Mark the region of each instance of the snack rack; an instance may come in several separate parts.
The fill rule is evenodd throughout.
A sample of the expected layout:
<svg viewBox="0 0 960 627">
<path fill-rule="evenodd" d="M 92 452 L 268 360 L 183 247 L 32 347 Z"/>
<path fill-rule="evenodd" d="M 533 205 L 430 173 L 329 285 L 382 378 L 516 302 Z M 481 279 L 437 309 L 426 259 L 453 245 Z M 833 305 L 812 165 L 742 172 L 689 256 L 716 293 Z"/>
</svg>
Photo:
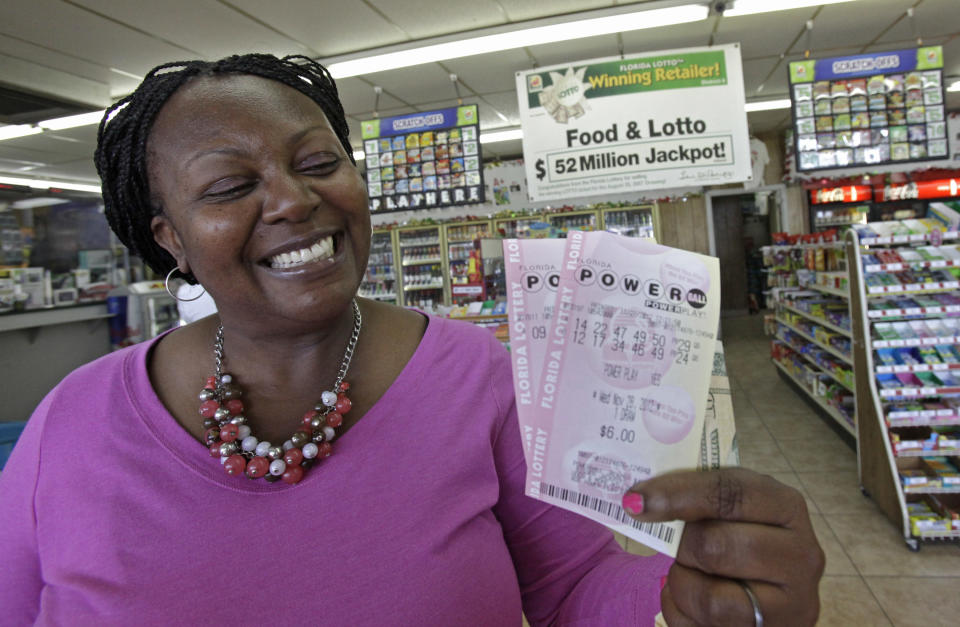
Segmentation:
<svg viewBox="0 0 960 627">
<path fill-rule="evenodd" d="M 770 298 L 776 313 L 769 320 L 768 332 L 771 336 L 771 358 L 783 377 L 787 379 L 846 434 L 855 438 L 855 414 L 852 339 L 846 289 L 846 257 L 841 242 L 818 242 L 763 247 Z"/>
<path fill-rule="evenodd" d="M 957 231 L 895 229 L 892 235 L 862 237 L 852 229 L 845 238 L 850 263 L 851 313 L 854 338 L 854 371 L 856 376 L 859 473 L 861 488 L 900 529 L 909 548 L 919 550 L 921 541 L 960 540 L 960 353 L 955 349 L 960 343 L 960 255 Z"/>
<path fill-rule="evenodd" d="M 484 284 L 480 260 L 479 239 L 491 235 L 491 222 L 487 220 L 474 220 L 465 222 L 449 223 L 444 227 L 449 273 L 451 304 L 460 304 L 468 302 L 484 300 Z"/>
<path fill-rule="evenodd" d="M 371 248 L 366 272 L 360 287 L 360 295 L 366 298 L 396 303 L 398 299 L 398 285 L 395 261 L 397 257 L 391 230 L 387 229 L 373 230 L 371 241 Z"/>
</svg>

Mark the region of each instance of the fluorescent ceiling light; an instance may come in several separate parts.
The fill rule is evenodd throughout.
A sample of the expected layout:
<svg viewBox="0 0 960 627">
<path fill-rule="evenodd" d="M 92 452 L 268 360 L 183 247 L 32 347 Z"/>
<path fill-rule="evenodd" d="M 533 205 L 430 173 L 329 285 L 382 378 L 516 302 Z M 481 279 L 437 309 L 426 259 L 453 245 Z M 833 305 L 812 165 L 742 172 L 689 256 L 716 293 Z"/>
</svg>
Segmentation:
<svg viewBox="0 0 960 627">
<path fill-rule="evenodd" d="M 43 129 L 29 124 L 21 124 L 19 125 L 9 125 L 0 127 L 0 141 L 10 139 L 37 134 L 42 132 Z"/>
<path fill-rule="evenodd" d="M 365 158 L 365 152 L 362 150 L 354 150 L 353 152 L 353 156 L 354 160 L 358 162 L 364 160 Z"/>
<path fill-rule="evenodd" d="M 764 111 L 768 110 L 787 109 L 791 107 L 791 101 L 789 98 L 783 99 L 770 100 L 747 102 L 745 106 L 745 111 L 748 112 Z"/>
<path fill-rule="evenodd" d="M 946 92 L 960 92 L 960 79 L 953 81 L 950 85 L 946 87 Z"/>
<path fill-rule="evenodd" d="M 0 176 L 0 184 L 23 186 L 30 187 L 36 189 L 51 189 L 51 188 L 75 191 L 80 191 L 96 193 L 101 193 L 101 187 L 97 185 L 75 183 L 64 181 L 34 179 Z"/>
<path fill-rule="evenodd" d="M 457 40 L 339 62 L 332 62 L 327 67 L 335 79 L 419 65 L 427 63 L 537 45 L 553 43 L 601 35 L 700 21 L 708 18 L 709 8 L 705 5 L 685 5 L 574 21 Z"/>
<path fill-rule="evenodd" d="M 723 17 L 732 17 L 801 8 L 832 4 L 851 2 L 857 0 L 735 0 L 733 6 L 726 9 L 723 13 Z"/>
<path fill-rule="evenodd" d="M 522 139 L 523 135 L 522 129 L 518 128 L 505 130 L 481 133 L 479 139 L 481 143 L 490 143 L 521 139 Z"/>
<path fill-rule="evenodd" d="M 98 124 L 104 115 L 104 110 L 46 120 L 38 123 L 41 128 L 49 130 L 60 130 L 89 125 Z"/>
<path fill-rule="evenodd" d="M 68 200 L 63 198 L 43 197 L 38 197 L 34 198 L 28 198 L 11 203 L 10 207 L 16 209 L 31 209 L 39 207 L 51 206 L 71 202 Z"/>
</svg>

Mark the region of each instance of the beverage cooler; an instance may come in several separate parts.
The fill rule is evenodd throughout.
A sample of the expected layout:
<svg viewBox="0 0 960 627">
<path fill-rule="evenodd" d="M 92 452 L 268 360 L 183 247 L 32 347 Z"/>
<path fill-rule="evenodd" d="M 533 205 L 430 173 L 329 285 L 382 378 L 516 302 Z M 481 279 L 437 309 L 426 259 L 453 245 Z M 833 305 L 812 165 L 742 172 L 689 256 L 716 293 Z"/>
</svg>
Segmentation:
<svg viewBox="0 0 960 627">
<path fill-rule="evenodd" d="M 114 350 L 153 338 L 167 330 L 179 326 L 180 319 L 176 301 L 167 292 L 162 281 L 140 281 L 111 290 L 107 299 L 108 310 L 112 315 L 109 322 L 110 328 L 111 345 Z"/>
<path fill-rule="evenodd" d="M 429 311 L 446 302 L 449 289 L 446 257 L 443 253 L 445 246 L 442 240 L 442 230 L 440 224 L 429 226 L 405 227 L 396 229 L 396 243 L 399 262 L 400 285 L 402 296 L 402 305 L 419 307 Z"/>
<path fill-rule="evenodd" d="M 444 227 L 445 243 L 450 285 L 450 304 L 458 305 L 484 300 L 485 296 L 480 239 L 491 235 L 491 224 L 489 220 L 483 220 L 448 224 Z"/>
<path fill-rule="evenodd" d="M 531 225 L 544 222 L 545 218 L 540 216 L 519 216 L 521 217 L 499 218 L 495 218 L 493 221 L 494 234 L 507 239 L 520 238 L 526 238 L 529 233 Z"/>
<path fill-rule="evenodd" d="M 642 206 L 601 209 L 601 229 L 626 236 L 659 239 L 659 217 L 656 205 L 640 205 Z"/>
<path fill-rule="evenodd" d="M 394 242 L 391 230 L 373 230 L 370 255 L 365 275 L 360 287 L 360 296 L 394 303 L 398 303 L 398 284 L 396 271 Z"/>
<path fill-rule="evenodd" d="M 553 213 L 546 216 L 547 220 L 556 230 L 559 237 L 565 237 L 568 232 L 572 230 L 587 231 L 593 231 L 601 229 L 600 215 L 598 210 L 583 210 L 581 211 L 574 211 Z"/>
</svg>

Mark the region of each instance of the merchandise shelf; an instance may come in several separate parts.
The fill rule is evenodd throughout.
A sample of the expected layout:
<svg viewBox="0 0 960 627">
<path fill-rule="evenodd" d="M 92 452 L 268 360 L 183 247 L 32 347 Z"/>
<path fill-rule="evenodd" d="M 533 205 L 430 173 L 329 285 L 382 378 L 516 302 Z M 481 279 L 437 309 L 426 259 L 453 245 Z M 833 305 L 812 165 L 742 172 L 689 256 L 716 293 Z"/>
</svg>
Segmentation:
<svg viewBox="0 0 960 627">
<path fill-rule="evenodd" d="M 435 257 L 433 258 L 425 258 L 421 259 L 417 258 L 408 259 L 404 259 L 401 264 L 404 267 L 419 265 L 437 264 L 441 262 L 441 257 Z"/>
<path fill-rule="evenodd" d="M 918 437 L 900 431 L 901 443 L 895 444 L 891 429 L 923 426 L 936 443 L 937 433 L 946 434 L 949 443 L 955 427 L 960 425 L 960 413 L 940 397 L 960 395 L 959 375 L 960 364 L 936 363 L 951 360 L 925 351 L 922 347 L 957 345 L 960 338 L 955 328 L 938 324 L 949 336 L 901 337 L 906 334 L 915 335 L 916 321 L 943 319 L 960 313 L 960 305 L 952 304 L 960 290 L 960 281 L 904 283 L 899 285 L 867 286 L 864 276 L 872 272 L 901 272 L 917 268 L 942 268 L 960 266 L 960 262 L 943 260 L 894 263 L 866 263 L 866 254 L 876 257 L 866 246 L 882 245 L 905 248 L 958 239 L 958 232 L 953 231 L 935 235 L 923 234 L 860 238 L 854 229 L 845 236 L 849 274 L 852 337 L 864 339 L 854 343 L 853 357 L 857 396 L 857 431 L 859 474 L 862 489 L 900 530 L 906 544 L 912 550 L 919 550 L 921 541 L 960 538 L 960 531 L 925 531 L 914 524 L 921 519 L 915 508 L 922 502 L 933 521 L 945 521 L 949 529 L 950 509 L 956 510 L 956 500 L 937 500 L 936 494 L 960 494 L 960 487 L 904 486 L 900 469 L 920 468 L 930 463 L 918 461 L 923 458 L 960 455 L 960 449 L 950 448 L 896 450 L 905 443 Z M 871 299 L 889 294 L 907 297 L 901 308 L 870 309 Z M 877 349 L 912 348 L 921 347 L 910 356 L 895 350 L 891 356 L 900 363 L 877 364 Z M 943 305 L 910 307 L 932 299 L 908 299 L 910 294 L 947 293 L 952 295 L 937 298 Z M 874 325 L 906 318 L 901 331 L 898 324 L 886 329 Z M 908 401 L 902 410 L 887 402 L 898 399 Z M 912 509 L 908 508 L 907 495 L 911 497 Z M 914 250 L 910 257 L 921 256 Z M 919 360 L 926 363 L 902 363 Z"/>
<path fill-rule="evenodd" d="M 835 296 L 843 298 L 848 298 L 849 295 L 847 291 L 837 288 L 814 284 L 811 284 L 806 287 L 828 295 Z"/>
<path fill-rule="evenodd" d="M 871 342 L 874 348 L 888 348 L 913 347 L 960 344 L 960 336 L 950 335 L 952 336 L 940 336 L 917 338 L 883 340 L 875 339 Z"/>
<path fill-rule="evenodd" d="M 804 353 L 796 352 L 806 361 L 812 365 L 820 369 L 821 374 L 828 376 L 850 392 L 854 392 L 854 389 L 834 374 L 828 371 L 824 370 L 822 366 L 815 361 L 812 357 Z M 774 336 L 777 340 L 789 347 L 796 349 L 797 348 L 793 346 L 786 340 L 779 336 Z"/>
<path fill-rule="evenodd" d="M 816 316 L 790 305 L 784 304 L 783 308 L 806 318 L 831 330 L 851 338 L 851 331 L 847 329 L 844 329 L 823 318 Z"/>
<path fill-rule="evenodd" d="M 444 289 L 444 283 L 433 283 L 435 284 L 415 285 L 404 286 L 404 291 L 414 291 L 433 290 Z"/>
<path fill-rule="evenodd" d="M 396 300 L 397 296 L 394 294 L 387 294 L 365 293 L 361 291 L 357 293 L 362 297 L 373 300 Z"/>
<path fill-rule="evenodd" d="M 876 366 L 876 374 L 900 373 L 905 372 L 927 372 L 956 370 L 960 370 L 960 364 L 944 364 L 908 364 L 888 365 Z"/>
<path fill-rule="evenodd" d="M 846 417 L 831 405 L 827 403 L 820 397 L 811 393 L 810 398 L 822 408 L 824 412 L 832 418 L 845 430 L 852 435 L 855 435 L 855 428 Z M 774 365 L 783 372 L 783 374 L 792 380 L 799 386 L 807 391 L 806 385 L 795 376 L 782 364 L 776 360 L 771 360 Z"/>
<path fill-rule="evenodd" d="M 400 248 L 404 248 L 416 246 L 424 246 L 439 245 L 440 243 L 439 238 L 422 241 L 402 242 L 398 243 Z"/>
<path fill-rule="evenodd" d="M 848 364 L 852 364 L 852 356 L 842 353 L 835 348 L 821 342 L 800 329 L 790 324 L 780 317 L 776 317 L 775 320 L 803 338 Z"/>
<path fill-rule="evenodd" d="M 933 315 L 941 315 L 955 313 L 960 313 L 960 305 L 949 305 L 945 306 L 924 307 L 910 308 L 902 308 L 869 310 L 865 313 L 869 319 L 893 319 L 907 317 L 911 317 Z"/>
<path fill-rule="evenodd" d="M 960 281 L 951 281 L 947 282 L 920 283 L 895 285 L 871 286 L 867 288 L 868 295 L 878 295 L 895 293 L 898 294 L 917 294 L 932 293 L 955 290 L 960 288 Z"/>
<path fill-rule="evenodd" d="M 896 453 L 896 458 L 919 457 L 944 456 L 951 456 L 960 455 L 960 449 L 934 449 L 930 450 L 909 450 L 901 451 Z"/>
<path fill-rule="evenodd" d="M 896 245 L 907 244 L 923 244 L 933 241 L 929 233 L 917 234 L 893 236 L 863 238 L 858 240 L 860 246 L 874 246 L 884 244 L 892 244 Z M 939 240 L 943 241 L 954 240 L 960 238 L 960 232 L 956 231 L 947 231 L 940 234 Z"/>
<path fill-rule="evenodd" d="M 929 261 L 902 262 L 885 264 L 868 264 L 864 266 L 864 273 L 887 272 L 893 272 L 902 271 L 908 269 L 935 269 L 949 267 L 960 267 L 960 260 L 933 260 Z"/>
</svg>

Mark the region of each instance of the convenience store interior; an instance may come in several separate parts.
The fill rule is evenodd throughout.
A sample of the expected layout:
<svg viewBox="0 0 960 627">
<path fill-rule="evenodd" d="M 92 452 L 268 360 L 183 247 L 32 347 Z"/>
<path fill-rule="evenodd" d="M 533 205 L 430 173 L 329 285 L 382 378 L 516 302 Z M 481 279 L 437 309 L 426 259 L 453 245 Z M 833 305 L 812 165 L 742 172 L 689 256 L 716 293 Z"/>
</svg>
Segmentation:
<svg viewBox="0 0 960 627">
<path fill-rule="evenodd" d="M 504 237 L 563 236 L 569 229 L 609 230 L 719 257 L 723 284 L 722 327 L 742 464 L 801 490 L 828 561 L 821 589 L 821 625 L 954 625 L 960 612 L 960 521 L 945 533 L 912 529 L 907 481 L 941 476 L 920 454 L 947 458 L 960 473 L 960 444 L 955 444 L 960 383 L 926 378 L 960 363 L 960 349 L 925 359 L 919 348 L 960 342 L 960 333 L 935 314 L 918 327 L 922 309 L 940 308 L 949 321 L 960 304 L 933 296 L 960 290 L 953 275 L 924 275 L 910 281 L 928 301 L 910 304 L 893 300 L 897 263 L 925 263 L 929 273 L 951 271 L 957 228 L 948 210 L 960 211 L 960 165 L 911 163 L 898 168 L 798 175 L 784 132 L 793 125 L 787 67 L 790 61 L 942 45 L 946 112 L 960 111 L 960 14 L 955 0 L 857 0 L 745 15 L 718 12 L 714 2 L 585 0 L 475 0 L 468 2 L 369 0 L 354 2 L 212 0 L 153 3 L 112 0 L 7 0 L 0 13 L 0 229 L 29 230 L 34 241 L 30 264 L 71 277 L 49 296 L 47 306 L 27 311 L 0 297 L 0 369 L 6 397 L 0 427 L 22 423 L 47 391 L 73 369 L 119 347 L 151 337 L 180 323 L 175 305 L 156 278 L 96 222 L 99 183 L 92 157 L 96 142 L 96 121 L 63 128 L 36 126 L 43 121 L 100 111 L 131 91 L 150 68 L 165 62 L 251 52 L 306 55 L 330 66 L 372 56 L 542 26 L 612 17 L 634 25 L 662 10 L 695 6 L 690 22 L 626 30 L 351 75 L 337 79 L 358 164 L 364 167 L 361 121 L 477 103 L 487 200 L 482 204 L 373 215 L 373 247 L 362 296 L 473 320 L 505 338 L 506 298 L 500 240 Z M 731 43 L 740 44 L 749 129 L 768 155 L 757 185 L 661 190 L 547 203 L 527 200 L 516 72 L 586 59 Z M 133 281 L 144 282 L 127 292 L 126 316 L 142 316 L 139 335 L 111 328 L 106 291 Z M 957 515 L 960 486 L 942 481 L 909 488 L 934 490 Z M 844 241 L 845 226 L 894 221 L 900 226 L 859 232 L 860 245 Z M 916 223 L 943 204 L 947 237 Z M 27 265 L 17 239 L 0 257 L 0 269 Z M 869 449 L 858 454 L 856 421 L 870 420 Z M 953 181 L 953 190 L 922 195 L 923 182 Z M 913 389 L 937 391 L 923 400 L 901 394 Z M 27 279 L 43 298 L 43 272 Z M 0 432 L 0 447 L 12 445 L 11 430 Z M 835 230 L 825 237 L 784 238 Z M 919 258 L 902 249 L 929 247 Z M 82 251 L 108 251 L 103 260 Z M 52 366 L 51 351 L 63 356 Z"/>
</svg>

